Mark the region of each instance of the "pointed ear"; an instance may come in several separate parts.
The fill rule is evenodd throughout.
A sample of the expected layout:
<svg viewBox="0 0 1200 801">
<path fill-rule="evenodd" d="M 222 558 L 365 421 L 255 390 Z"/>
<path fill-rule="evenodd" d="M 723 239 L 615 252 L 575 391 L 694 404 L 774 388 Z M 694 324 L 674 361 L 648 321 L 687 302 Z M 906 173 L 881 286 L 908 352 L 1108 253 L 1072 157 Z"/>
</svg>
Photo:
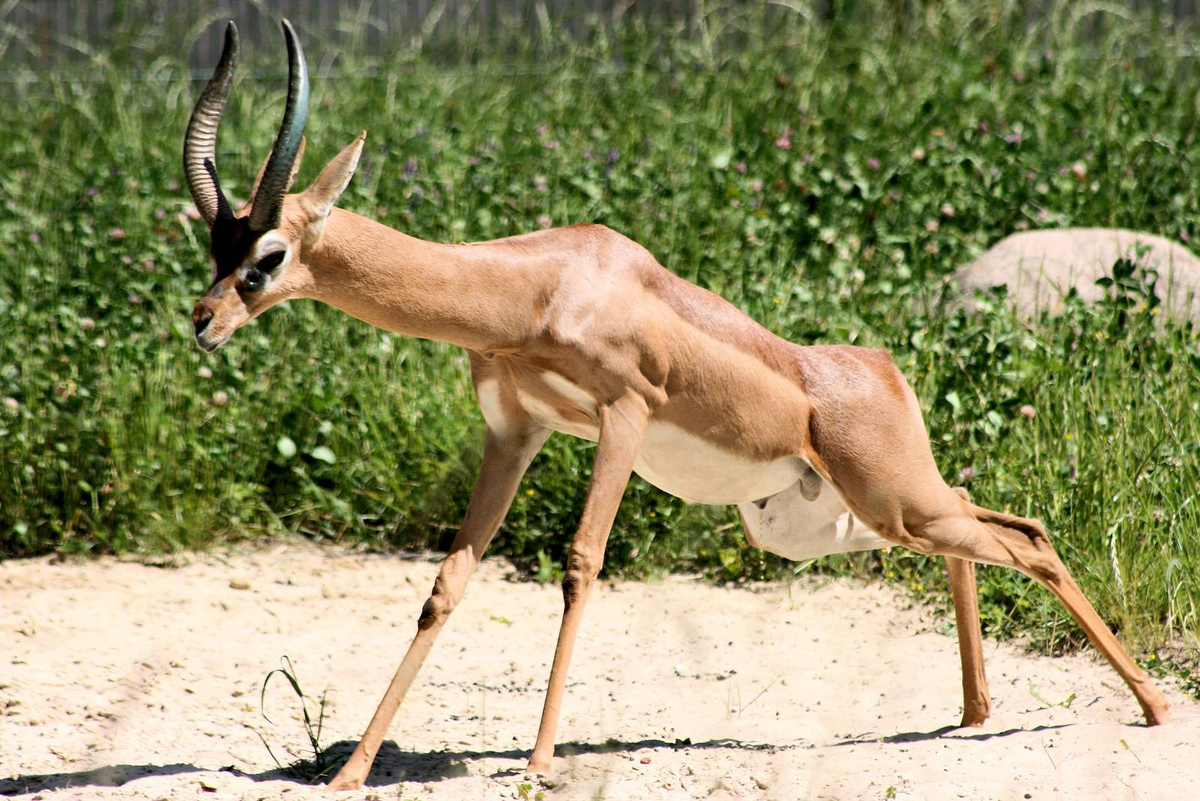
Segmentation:
<svg viewBox="0 0 1200 801">
<path fill-rule="evenodd" d="M 247 200 L 239 209 L 239 213 L 249 210 L 253 205 L 254 200 L 257 195 L 262 178 L 271 154 L 269 153 L 259 169 L 251 191 Z M 286 191 L 290 190 L 301 165 L 304 153 L 306 141 L 302 136 L 292 168 Z"/>
<path fill-rule="evenodd" d="M 366 137 L 364 130 L 357 138 L 326 165 L 317 178 L 305 191 L 305 195 L 313 205 L 317 220 L 323 221 L 329 214 L 337 201 L 348 185 L 356 169 Z"/>
</svg>

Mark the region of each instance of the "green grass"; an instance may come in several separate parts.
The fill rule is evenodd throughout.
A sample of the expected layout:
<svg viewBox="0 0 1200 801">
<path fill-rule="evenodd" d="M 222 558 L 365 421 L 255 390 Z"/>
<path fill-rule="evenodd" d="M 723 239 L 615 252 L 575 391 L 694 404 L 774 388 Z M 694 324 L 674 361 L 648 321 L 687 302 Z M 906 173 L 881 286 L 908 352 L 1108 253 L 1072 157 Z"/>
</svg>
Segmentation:
<svg viewBox="0 0 1200 801">
<path fill-rule="evenodd" d="M 1121 226 L 1185 238 L 1200 235 L 1196 61 L 1180 54 L 1191 39 L 1125 13 L 1061 14 L 1027 28 L 1019 4 L 944 3 L 938 15 L 896 18 L 887 2 L 829 25 L 778 11 L 770 34 L 756 11 L 713 10 L 693 29 L 631 18 L 573 41 L 553 28 L 483 35 L 466 25 L 455 38 L 404 44 L 373 58 L 344 48 L 330 77 L 315 41 L 307 178 L 361 129 L 370 131 L 363 163 L 341 204 L 424 239 L 480 240 L 568 222 L 600 221 L 646 245 L 669 269 L 726 297 L 787 340 L 887 347 L 922 398 L 937 459 L 950 483 L 967 484 L 976 503 L 1042 518 L 1098 611 L 1140 650 L 1178 638 L 1194 649 L 1200 596 L 1197 334 L 1148 308 L 1070 304 L 1062 316 L 1023 326 L 998 301 L 974 316 L 944 310 L 941 279 L 991 242 L 1021 227 Z M 291 533 L 322 540 L 422 549 L 447 544 L 464 509 L 482 445 L 464 354 L 444 345 L 393 337 L 308 301 L 275 308 L 210 357 L 192 344 L 188 312 L 209 278 L 203 224 L 178 218 L 188 203 L 180 165 L 182 130 L 200 86 L 181 79 L 178 41 L 164 29 L 131 27 L 112 49 L 91 54 L 86 81 L 21 78 L 0 88 L 0 461 L 0 554 L 160 552 Z M 629 576 L 685 568 L 732 580 L 789 575 L 795 567 L 747 546 L 731 509 L 691 506 L 634 481 L 611 538 L 606 569 Z M 582 503 L 592 446 L 556 436 L 533 465 L 494 549 L 545 580 L 555 576 Z M 273 136 L 284 100 L 278 53 L 250 53 L 250 66 L 273 80 L 238 82 L 221 130 L 220 161 L 227 192 L 242 197 Z M 1050 597 L 1013 571 L 985 568 L 979 575 L 987 630 L 1029 634 L 1048 648 L 1075 645 L 1082 637 Z M 940 563 L 896 550 L 819 561 L 824 570 L 882 576 L 944 599 Z M 131 84 L 129 60 L 148 65 Z"/>
</svg>

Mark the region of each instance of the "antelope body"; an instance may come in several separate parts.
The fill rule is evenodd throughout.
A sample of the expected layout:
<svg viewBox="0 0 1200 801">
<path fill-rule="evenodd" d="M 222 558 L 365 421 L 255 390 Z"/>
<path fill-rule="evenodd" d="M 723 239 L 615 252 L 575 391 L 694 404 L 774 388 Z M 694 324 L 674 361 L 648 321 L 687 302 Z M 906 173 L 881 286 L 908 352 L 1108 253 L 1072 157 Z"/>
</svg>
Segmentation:
<svg viewBox="0 0 1200 801">
<path fill-rule="evenodd" d="M 800 347 L 776 337 L 726 301 L 665 271 L 645 248 L 600 225 L 581 225 L 463 246 L 424 242 L 334 206 L 355 170 L 366 133 L 338 154 L 303 193 L 286 194 L 299 166 L 308 101 L 308 80 L 301 48 L 289 23 L 283 22 L 290 65 L 289 98 L 280 133 L 247 205 L 235 214 L 219 188 L 214 140 L 237 58 L 237 31 L 230 22 L 223 56 L 189 123 L 183 158 L 190 191 L 212 232 L 213 284 L 192 312 L 198 344 L 208 352 L 223 344 L 238 327 L 285 298 L 312 297 L 389 331 L 452 343 L 466 349 L 486 429 L 482 465 L 467 512 L 418 619 L 417 633 L 357 748 L 330 786 L 335 789 L 360 787 L 402 699 L 512 502 L 521 476 L 552 430 L 598 442 L 588 493 L 565 568 L 563 620 L 529 771 L 549 770 L 569 662 L 589 590 L 601 568 L 607 536 L 631 473 L 681 498 L 710 504 L 739 504 L 750 542 L 793 558 L 895 545 L 945 557 L 953 591 L 963 672 L 963 726 L 980 726 L 991 711 L 982 658 L 973 562 L 1019 568 L 1055 594 L 1131 689 L 1150 725 L 1168 720 L 1166 700 L 1098 617 L 1057 556 L 1040 522 L 984 509 L 946 485 L 933 460 L 917 400 L 903 377 L 883 351 L 841 346 Z"/>
</svg>

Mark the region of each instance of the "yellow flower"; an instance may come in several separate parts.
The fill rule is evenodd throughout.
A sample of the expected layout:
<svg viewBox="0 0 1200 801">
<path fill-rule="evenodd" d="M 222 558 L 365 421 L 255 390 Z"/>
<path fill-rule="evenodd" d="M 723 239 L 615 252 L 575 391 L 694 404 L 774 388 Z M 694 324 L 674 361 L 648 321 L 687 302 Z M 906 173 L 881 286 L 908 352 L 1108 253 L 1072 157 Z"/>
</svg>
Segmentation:
<svg viewBox="0 0 1200 801">
<path fill-rule="evenodd" d="M 531 488 L 526 490 L 526 494 L 531 497 L 535 495 L 535 490 Z"/>
</svg>

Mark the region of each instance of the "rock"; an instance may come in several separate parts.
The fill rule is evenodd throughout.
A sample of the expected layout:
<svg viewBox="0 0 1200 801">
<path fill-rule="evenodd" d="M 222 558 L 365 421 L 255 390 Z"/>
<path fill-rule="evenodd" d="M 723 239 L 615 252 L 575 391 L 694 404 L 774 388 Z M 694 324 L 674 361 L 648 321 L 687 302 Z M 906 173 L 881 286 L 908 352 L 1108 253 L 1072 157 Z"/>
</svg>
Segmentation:
<svg viewBox="0 0 1200 801">
<path fill-rule="evenodd" d="M 1080 228 L 1021 232 L 1004 238 L 983 254 L 957 271 L 950 280 L 957 287 L 951 304 L 973 308 L 975 290 L 986 291 L 996 286 L 1007 285 L 1009 297 L 1022 317 L 1033 318 L 1044 309 L 1053 314 L 1061 311 L 1065 294 L 1073 286 L 1086 301 L 1095 302 L 1103 298 L 1106 290 L 1094 283 L 1099 278 L 1111 274 L 1114 262 L 1126 257 L 1144 268 L 1157 270 L 1159 277 L 1156 290 L 1164 311 L 1180 319 L 1200 320 L 1200 259 L 1181 245 L 1163 237 L 1122 229 Z M 1138 255 L 1139 246 L 1146 250 Z"/>
</svg>

